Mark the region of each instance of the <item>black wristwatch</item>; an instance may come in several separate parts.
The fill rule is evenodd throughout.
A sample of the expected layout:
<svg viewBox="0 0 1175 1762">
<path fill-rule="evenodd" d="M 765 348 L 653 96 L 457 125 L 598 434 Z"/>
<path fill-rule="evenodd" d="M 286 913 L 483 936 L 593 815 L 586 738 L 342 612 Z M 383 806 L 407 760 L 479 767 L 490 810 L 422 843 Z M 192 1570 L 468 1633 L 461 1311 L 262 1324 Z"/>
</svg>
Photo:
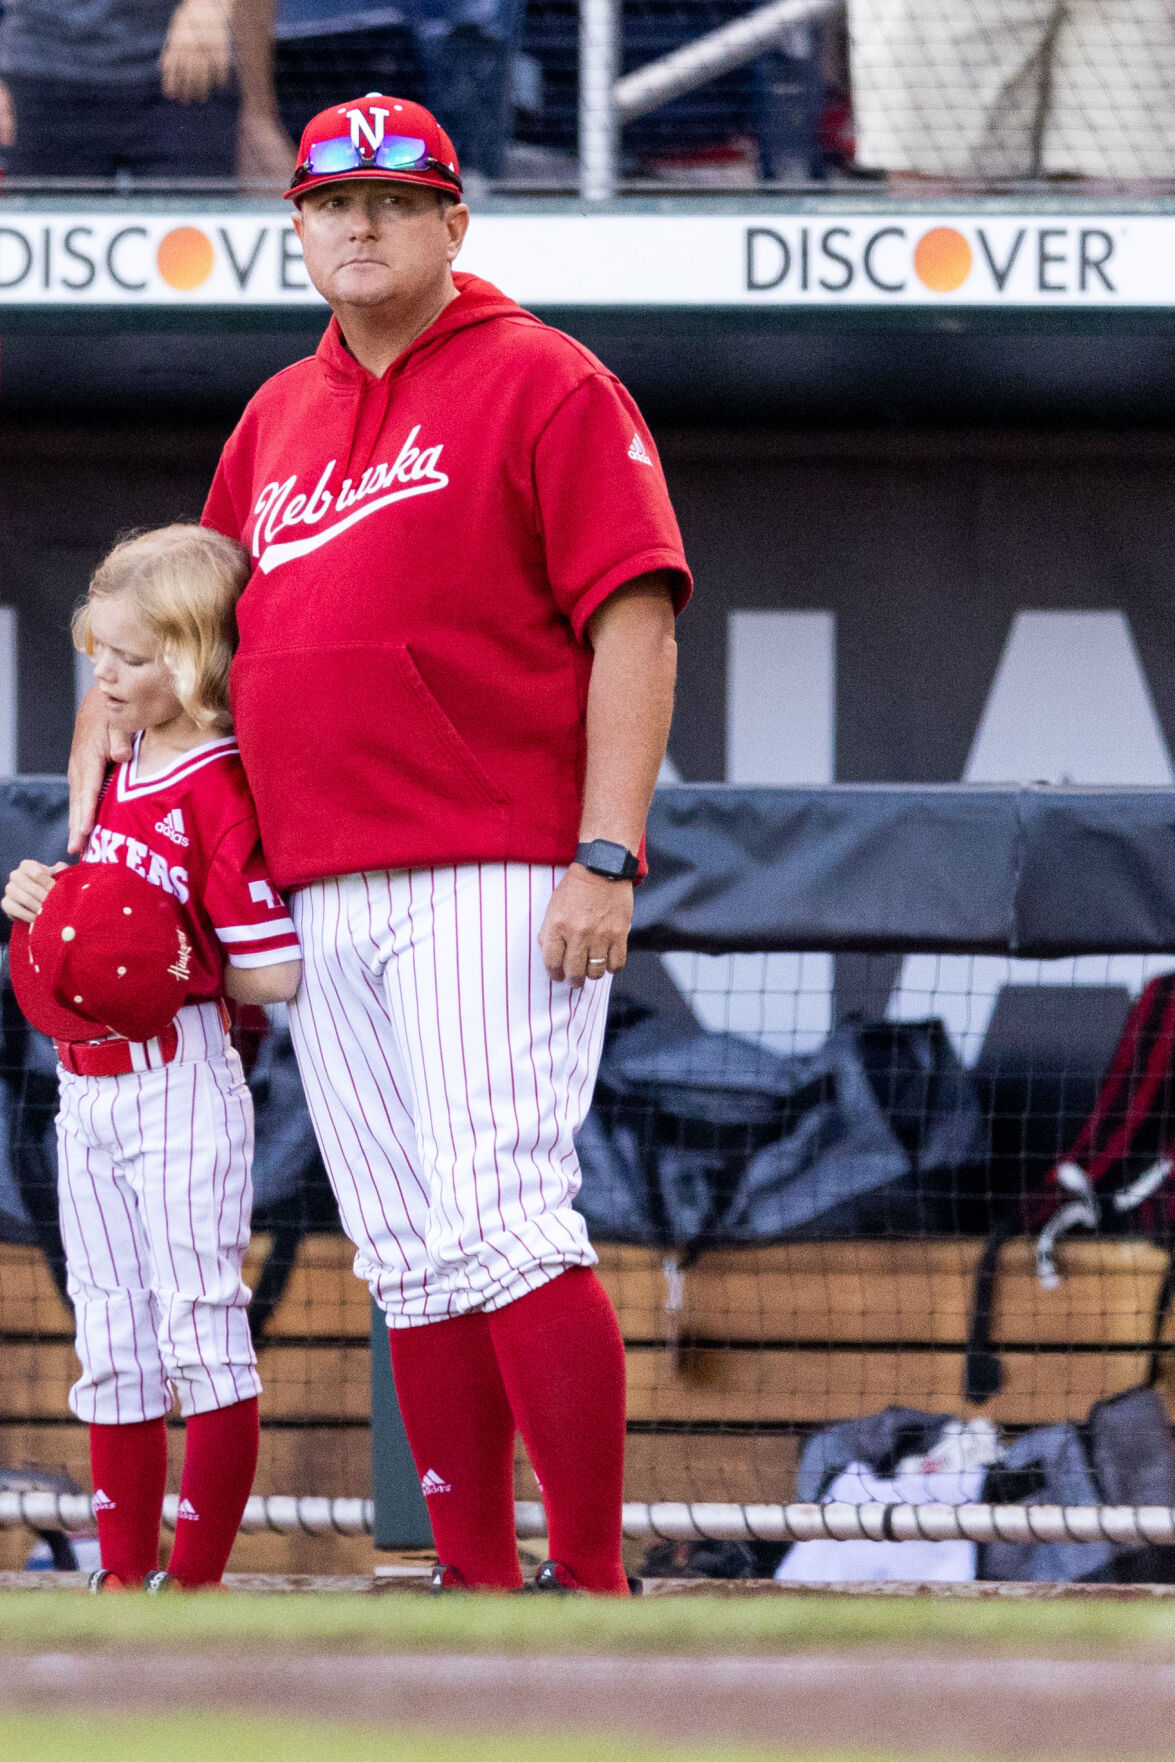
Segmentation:
<svg viewBox="0 0 1175 1762">
<path fill-rule="evenodd" d="M 592 873 L 613 881 L 630 881 L 635 879 L 639 871 L 639 859 L 622 844 L 602 839 L 578 844 L 575 860 Z"/>
</svg>

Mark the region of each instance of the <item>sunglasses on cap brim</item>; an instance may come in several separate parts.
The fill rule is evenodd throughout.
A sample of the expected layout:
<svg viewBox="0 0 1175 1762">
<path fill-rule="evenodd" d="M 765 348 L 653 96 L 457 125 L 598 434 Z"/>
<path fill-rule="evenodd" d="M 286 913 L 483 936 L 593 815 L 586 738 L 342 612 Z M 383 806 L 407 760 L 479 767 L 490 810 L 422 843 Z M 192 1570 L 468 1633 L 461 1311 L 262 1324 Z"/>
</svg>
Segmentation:
<svg viewBox="0 0 1175 1762">
<path fill-rule="evenodd" d="M 461 180 L 451 168 L 429 154 L 424 140 L 420 137 L 386 135 L 375 149 L 358 146 L 349 134 L 313 143 L 294 173 L 293 187 L 311 178 L 343 174 L 357 170 L 397 172 L 421 171 L 440 176 L 460 192 Z"/>
</svg>

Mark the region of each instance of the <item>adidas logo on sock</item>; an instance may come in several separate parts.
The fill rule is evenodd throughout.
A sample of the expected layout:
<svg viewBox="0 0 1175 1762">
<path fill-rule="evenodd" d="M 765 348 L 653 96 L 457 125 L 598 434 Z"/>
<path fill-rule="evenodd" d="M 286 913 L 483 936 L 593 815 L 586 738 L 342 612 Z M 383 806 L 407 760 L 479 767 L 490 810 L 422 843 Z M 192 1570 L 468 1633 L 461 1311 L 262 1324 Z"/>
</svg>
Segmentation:
<svg viewBox="0 0 1175 1762">
<path fill-rule="evenodd" d="M 185 1498 L 180 1501 L 177 1512 L 177 1520 L 182 1519 L 192 1521 L 199 1521 L 199 1515 L 189 1500 Z"/>
<path fill-rule="evenodd" d="M 95 1513 L 102 1511 L 111 1511 L 117 1508 L 115 1503 L 103 1490 L 99 1489 L 94 1492 L 92 1507 Z"/>
<path fill-rule="evenodd" d="M 451 1491 L 451 1485 L 447 1482 L 435 1471 L 430 1469 L 425 1475 L 421 1482 L 422 1493 L 427 1497 Z"/>
<path fill-rule="evenodd" d="M 652 466 L 653 462 L 646 449 L 639 434 L 634 432 L 627 456 L 630 460 Z"/>
</svg>

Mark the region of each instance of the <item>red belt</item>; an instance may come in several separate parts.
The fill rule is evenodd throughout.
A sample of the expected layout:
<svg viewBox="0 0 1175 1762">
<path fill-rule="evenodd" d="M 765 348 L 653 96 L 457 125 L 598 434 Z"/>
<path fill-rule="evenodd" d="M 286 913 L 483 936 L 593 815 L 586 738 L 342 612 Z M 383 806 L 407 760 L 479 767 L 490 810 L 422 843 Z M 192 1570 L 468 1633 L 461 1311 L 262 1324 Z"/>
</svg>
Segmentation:
<svg viewBox="0 0 1175 1762">
<path fill-rule="evenodd" d="M 179 1045 L 178 1032 L 173 1022 L 156 1040 L 136 1044 L 121 1038 L 90 1042 L 56 1042 L 57 1057 L 64 1069 L 78 1075 L 92 1077 L 110 1077 L 161 1067 L 175 1060 Z"/>
<path fill-rule="evenodd" d="M 55 1042 L 57 1057 L 63 1068 L 74 1074 L 90 1077 L 117 1076 L 159 1068 L 174 1061 L 179 1050 L 179 1035 L 174 1021 L 155 1039 L 140 1043 L 117 1037 L 88 1042 Z M 222 1025 L 227 1034 L 230 1025 L 227 1007 L 222 999 L 217 999 Z"/>
</svg>

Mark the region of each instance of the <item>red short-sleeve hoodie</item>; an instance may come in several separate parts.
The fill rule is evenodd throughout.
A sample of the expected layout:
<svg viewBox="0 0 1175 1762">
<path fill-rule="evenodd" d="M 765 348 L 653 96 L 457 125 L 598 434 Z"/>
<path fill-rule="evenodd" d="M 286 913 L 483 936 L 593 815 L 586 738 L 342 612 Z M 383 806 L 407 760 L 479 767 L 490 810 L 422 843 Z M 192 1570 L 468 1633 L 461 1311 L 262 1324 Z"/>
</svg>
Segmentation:
<svg viewBox="0 0 1175 1762">
<path fill-rule="evenodd" d="M 241 642 L 231 677 L 235 730 L 258 810 L 267 862 L 282 888 L 339 873 L 482 860 L 566 863 L 575 851 L 584 776 L 584 712 L 592 658 L 583 633 L 591 614 L 614 589 L 650 570 L 672 571 L 678 610 L 689 595 L 691 580 L 653 441 L 628 393 L 591 353 L 472 276 L 457 276 L 459 296 L 379 379 L 353 360 L 333 319 L 316 354 L 273 377 L 255 396 L 223 451 L 203 521 L 251 547 L 256 567 L 239 607 Z"/>
</svg>

